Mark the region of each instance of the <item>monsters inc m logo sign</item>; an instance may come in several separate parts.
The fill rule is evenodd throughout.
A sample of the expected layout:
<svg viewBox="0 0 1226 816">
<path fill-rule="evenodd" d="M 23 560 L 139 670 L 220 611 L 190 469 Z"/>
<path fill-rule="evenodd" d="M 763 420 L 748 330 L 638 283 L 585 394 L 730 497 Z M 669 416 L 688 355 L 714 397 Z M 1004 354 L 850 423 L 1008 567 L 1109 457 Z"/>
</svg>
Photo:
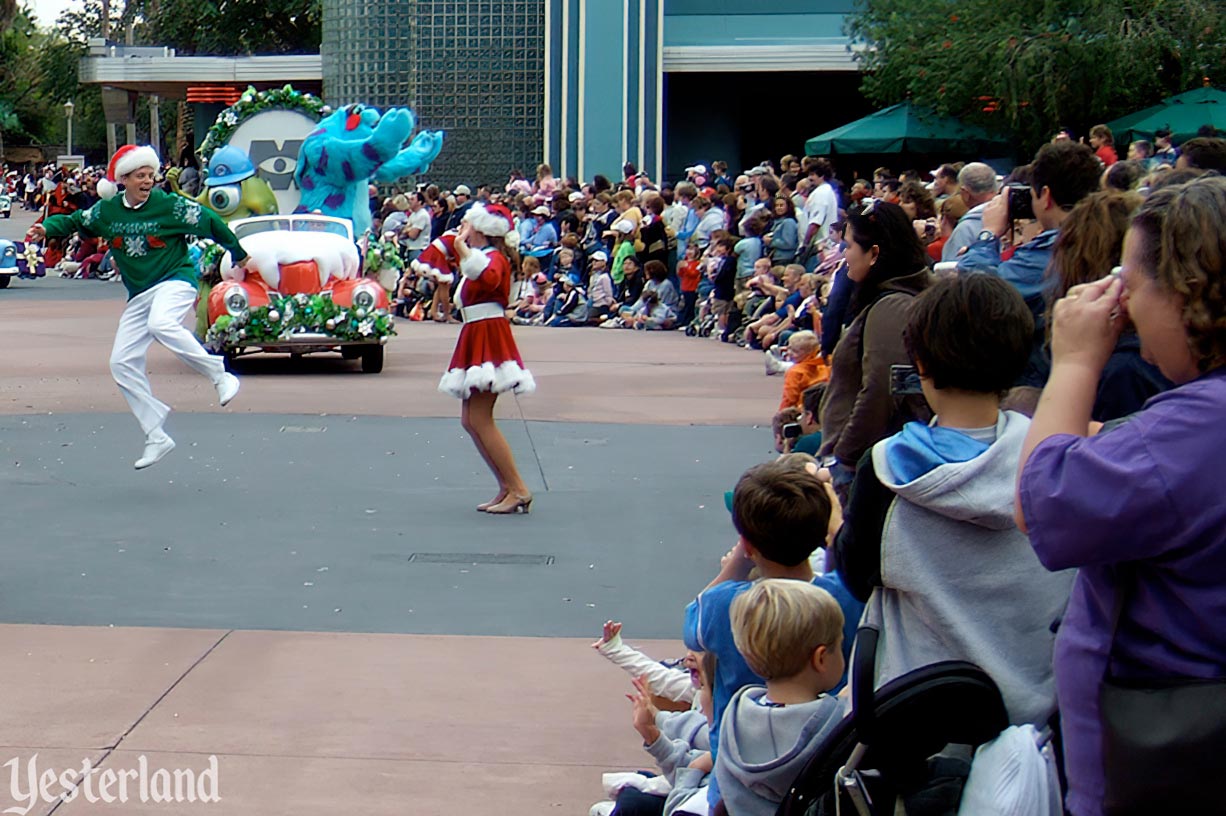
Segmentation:
<svg viewBox="0 0 1226 816">
<path fill-rule="evenodd" d="M 292 213 L 299 202 L 300 192 L 292 181 L 299 151 L 305 138 L 317 125 L 316 120 L 305 114 L 294 110 L 270 110 L 256 115 L 242 122 L 234 131 L 228 143 L 247 153 L 256 169 L 257 175 L 266 181 L 275 193 L 280 213 Z"/>
</svg>

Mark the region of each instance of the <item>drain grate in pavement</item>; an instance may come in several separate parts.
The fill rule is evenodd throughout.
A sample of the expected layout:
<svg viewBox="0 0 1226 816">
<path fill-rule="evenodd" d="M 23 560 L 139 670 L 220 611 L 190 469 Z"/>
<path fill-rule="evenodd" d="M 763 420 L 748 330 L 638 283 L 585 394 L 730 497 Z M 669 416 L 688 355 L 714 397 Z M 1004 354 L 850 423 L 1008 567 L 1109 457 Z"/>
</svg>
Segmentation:
<svg viewBox="0 0 1226 816">
<path fill-rule="evenodd" d="M 547 566 L 555 563 L 555 557 L 551 555 L 533 554 L 485 553 L 425 553 L 412 553 L 407 560 L 416 563 L 439 564 L 469 564 Z"/>
</svg>

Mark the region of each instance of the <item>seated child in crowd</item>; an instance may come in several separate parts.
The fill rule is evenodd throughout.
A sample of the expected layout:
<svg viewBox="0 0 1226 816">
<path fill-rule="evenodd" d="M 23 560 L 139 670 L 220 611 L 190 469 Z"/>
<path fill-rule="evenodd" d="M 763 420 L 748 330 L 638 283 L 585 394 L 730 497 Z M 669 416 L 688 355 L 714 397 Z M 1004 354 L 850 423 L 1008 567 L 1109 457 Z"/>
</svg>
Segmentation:
<svg viewBox="0 0 1226 816">
<path fill-rule="evenodd" d="M 802 433 L 790 446 L 790 452 L 808 454 L 816 457 L 820 449 L 822 438 L 820 418 L 820 407 L 826 391 L 827 383 L 823 382 L 807 387 L 802 394 L 802 409 L 798 423 Z"/>
<path fill-rule="evenodd" d="M 733 523 L 738 533 L 738 542 L 721 561 L 721 568 L 710 584 L 686 607 L 683 638 L 688 649 L 716 654 L 717 664 L 713 686 L 713 710 L 712 741 L 717 747 L 719 724 L 734 694 L 746 685 L 761 685 L 763 680 L 742 657 L 734 643 L 730 611 L 733 600 L 753 587 L 747 578 L 754 567 L 762 578 L 784 578 L 810 583 L 831 593 L 842 609 L 845 623 L 842 644 L 845 660 L 850 650 L 864 606 L 849 593 L 836 570 L 816 576 L 809 560 L 815 551 L 824 547 L 832 511 L 831 494 L 812 471 L 790 458 L 754 466 L 740 478 L 732 495 Z M 711 804 L 718 802 L 718 793 L 712 785 Z"/>
<path fill-rule="evenodd" d="M 1017 288 L 992 275 L 975 274 L 944 279 L 916 298 L 902 336 L 928 403 L 936 414 L 930 424 L 910 422 L 898 433 L 874 445 L 861 459 L 851 490 L 844 524 L 834 543 L 834 562 L 857 598 L 869 601 L 865 618 L 879 627 L 875 686 L 940 660 L 964 660 L 980 666 L 998 684 L 1012 724 L 1044 724 L 1057 707 L 1052 667 L 1055 626 L 1070 595 L 1074 571 L 1048 573 L 1014 520 L 1015 478 L 1030 419 L 1018 413 L 1000 411 L 1000 400 L 1026 366 L 1032 344 L 1033 318 Z"/>
<path fill-rule="evenodd" d="M 563 275 L 560 283 L 562 290 L 557 308 L 552 318 L 548 320 L 548 325 L 552 327 L 571 327 L 587 325 L 589 312 L 586 292 L 568 275 Z"/>
<path fill-rule="evenodd" d="M 830 380 L 830 367 L 826 359 L 820 353 L 820 340 L 812 331 L 800 331 L 791 335 L 788 341 L 788 353 L 792 364 L 785 371 L 784 383 L 779 408 L 800 407 L 802 394 L 810 386 Z M 774 356 L 767 354 L 766 358 L 769 362 Z"/>
<path fill-rule="evenodd" d="M 618 793 L 612 815 L 623 814 L 661 814 L 665 816 L 706 813 L 706 784 L 714 765 L 710 748 L 710 720 L 712 712 L 710 678 L 714 672 L 715 658 L 710 653 L 698 656 L 698 710 L 678 712 L 658 710 L 652 700 L 651 690 L 645 678 L 634 678 L 634 694 L 626 694 L 633 706 L 633 726 L 643 740 L 643 747 L 654 759 L 661 774 L 672 786 L 666 797 L 645 793 L 631 786 L 623 787 Z M 699 806 L 693 809 L 688 805 L 692 801 Z"/>
<path fill-rule="evenodd" d="M 847 700 L 824 693 L 838 686 L 844 673 L 843 637 L 844 617 L 838 602 L 826 591 L 806 582 L 770 578 L 758 582 L 734 600 L 730 609 L 735 646 L 753 671 L 765 679 L 765 685 L 744 686 L 733 696 L 722 718 L 715 771 L 726 812 L 739 816 L 772 816 L 794 781 L 851 708 Z"/>
<path fill-rule="evenodd" d="M 543 315 L 548 301 L 550 288 L 548 280 L 543 272 L 537 272 L 530 280 L 533 286 L 532 293 L 509 305 L 509 309 L 515 309 L 514 323 L 525 325 L 535 322 L 542 322 Z"/>
<path fill-rule="evenodd" d="M 598 321 L 603 320 L 615 314 L 617 304 L 615 294 L 615 288 L 608 267 L 608 255 L 602 250 L 596 250 L 589 258 L 589 283 L 588 292 L 590 303 L 589 317 Z"/>
</svg>

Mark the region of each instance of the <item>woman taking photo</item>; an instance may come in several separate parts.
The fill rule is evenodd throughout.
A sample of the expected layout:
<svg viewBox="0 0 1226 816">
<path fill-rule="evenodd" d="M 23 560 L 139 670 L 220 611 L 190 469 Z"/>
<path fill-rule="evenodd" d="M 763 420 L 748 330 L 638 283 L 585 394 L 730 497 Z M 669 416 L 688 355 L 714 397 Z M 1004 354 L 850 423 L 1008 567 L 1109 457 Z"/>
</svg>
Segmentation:
<svg viewBox="0 0 1226 816">
<path fill-rule="evenodd" d="M 514 228 L 512 215 L 504 206 L 475 204 L 465 215 L 454 244 L 461 277 L 455 297 L 463 317 L 463 324 L 449 368 L 439 383 L 439 390 L 462 400 L 462 423 L 500 486 L 496 498 L 478 506 L 478 510 L 493 514 L 528 513 L 533 499 L 516 466 L 510 447 L 495 423 L 493 410 L 500 393 L 528 394 L 536 390 L 532 374 L 524 368 L 505 313 L 511 285 L 513 260 L 503 238 Z"/>
<path fill-rule="evenodd" d="M 878 441 L 901 429 L 907 421 L 931 419 L 931 412 L 921 394 L 896 394 L 891 387 L 891 365 L 911 365 L 902 338 L 913 298 L 932 283 L 926 255 L 910 219 L 898 205 L 871 200 L 860 214 L 849 214 L 845 258 L 848 279 L 855 285 L 848 311 L 856 316 L 836 347 L 831 361 L 831 379 L 822 408 L 823 456 L 834 456 L 837 462 L 829 469 L 837 492 L 844 501 L 860 457 Z"/>
<path fill-rule="evenodd" d="M 1054 308 L 1051 373 L 1022 449 L 1017 496 L 1017 520 L 1046 568 L 1080 570 L 1056 640 L 1054 663 L 1069 786 L 1067 806 L 1075 816 L 1124 813 L 1221 813 L 1221 752 L 1226 749 L 1226 508 L 1221 496 L 1226 463 L 1226 179 L 1216 176 L 1157 191 L 1140 207 L 1125 238 L 1121 273 L 1073 287 Z M 1113 428 L 1089 435 L 1099 380 L 1129 319 L 1135 327 L 1144 359 L 1153 362 L 1176 387 L 1149 400 L 1140 412 Z"/>
</svg>

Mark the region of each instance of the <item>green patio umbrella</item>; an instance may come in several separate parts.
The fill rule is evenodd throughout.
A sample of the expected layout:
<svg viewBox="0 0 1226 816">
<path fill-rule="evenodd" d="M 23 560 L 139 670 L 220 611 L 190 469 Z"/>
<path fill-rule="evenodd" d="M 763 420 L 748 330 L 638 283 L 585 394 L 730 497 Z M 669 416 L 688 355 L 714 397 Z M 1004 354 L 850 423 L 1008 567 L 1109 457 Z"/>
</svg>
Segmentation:
<svg viewBox="0 0 1226 816">
<path fill-rule="evenodd" d="M 971 155 L 1003 155 L 1010 150 L 1010 141 L 1004 137 L 991 134 L 979 127 L 966 124 L 949 117 L 943 117 L 907 101 L 892 106 L 808 140 L 806 144 L 806 154 L 811 156 L 844 154 L 929 153 L 953 153 Z"/>
<path fill-rule="evenodd" d="M 1158 129 L 1169 128 L 1176 143 L 1180 143 L 1196 136 L 1199 129 L 1206 124 L 1221 130 L 1226 130 L 1226 92 L 1209 86 L 1205 86 L 1167 98 L 1162 103 L 1108 123 L 1117 144 L 1125 144 L 1136 139 L 1151 140 Z"/>
</svg>

